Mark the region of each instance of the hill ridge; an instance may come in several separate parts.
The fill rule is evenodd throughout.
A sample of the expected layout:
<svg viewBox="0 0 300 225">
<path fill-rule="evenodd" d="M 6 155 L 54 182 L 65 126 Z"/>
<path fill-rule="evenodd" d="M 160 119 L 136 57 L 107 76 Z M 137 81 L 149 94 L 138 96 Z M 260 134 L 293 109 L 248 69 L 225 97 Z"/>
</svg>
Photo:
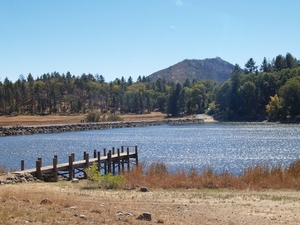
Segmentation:
<svg viewBox="0 0 300 225">
<path fill-rule="evenodd" d="M 147 77 L 152 81 L 159 79 L 157 78 L 162 78 L 169 82 L 182 83 L 188 78 L 191 80 L 205 80 L 209 79 L 214 81 L 216 83 L 220 84 L 225 82 L 229 78 L 231 73 L 234 68 L 234 65 L 224 60 L 219 57 L 213 58 L 208 58 L 200 60 L 201 59 L 184 59 L 184 60 L 166 68 L 153 73 Z"/>
</svg>

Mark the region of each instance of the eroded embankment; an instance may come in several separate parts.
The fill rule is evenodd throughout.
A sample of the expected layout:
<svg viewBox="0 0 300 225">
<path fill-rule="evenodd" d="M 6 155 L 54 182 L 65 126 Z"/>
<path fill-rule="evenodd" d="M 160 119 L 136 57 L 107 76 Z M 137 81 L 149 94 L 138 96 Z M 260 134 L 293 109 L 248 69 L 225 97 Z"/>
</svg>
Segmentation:
<svg viewBox="0 0 300 225">
<path fill-rule="evenodd" d="M 33 134 L 55 133 L 76 131 L 95 130 L 110 129 L 115 128 L 136 127 L 151 126 L 169 124 L 169 125 L 190 124 L 194 124 L 203 123 L 204 121 L 203 119 L 195 118 L 187 118 L 183 119 L 169 119 L 154 121 L 156 120 L 146 121 L 114 122 L 85 123 L 72 124 L 50 125 L 26 126 L 20 126 L 0 127 L 0 136 L 26 135 Z"/>
</svg>

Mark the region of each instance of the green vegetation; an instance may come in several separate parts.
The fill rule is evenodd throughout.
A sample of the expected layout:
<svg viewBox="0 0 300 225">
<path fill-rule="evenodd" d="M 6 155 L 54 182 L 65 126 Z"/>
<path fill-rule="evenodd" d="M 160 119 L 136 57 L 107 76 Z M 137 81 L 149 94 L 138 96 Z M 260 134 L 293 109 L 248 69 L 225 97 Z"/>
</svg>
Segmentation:
<svg viewBox="0 0 300 225">
<path fill-rule="evenodd" d="M 69 72 L 62 74 L 56 72 L 44 74 L 35 79 L 29 74 L 26 79 L 22 74 L 15 83 L 6 78 L 0 82 L 0 115 L 45 115 L 56 114 L 63 115 L 70 114 L 87 113 L 86 122 L 115 121 L 120 120 L 119 114 L 130 113 L 141 114 L 159 111 L 173 117 L 198 113 L 208 113 L 215 116 L 221 120 L 261 120 L 267 117 L 273 120 L 277 120 L 289 118 L 296 118 L 300 113 L 300 72 L 299 61 L 288 52 L 285 56 L 279 55 L 269 62 L 264 58 L 259 69 L 254 59 L 250 58 L 243 69 L 236 64 L 230 78 L 224 84 L 217 84 L 210 80 L 199 81 L 186 79 L 184 83 L 168 83 L 162 77 L 150 82 L 148 78 L 140 76 L 135 83 L 130 76 L 127 81 L 123 77 L 107 83 L 102 75 L 83 74 L 79 76 L 73 75 Z"/>
<path fill-rule="evenodd" d="M 112 174 L 108 174 L 102 175 L 101 174 L 98 170 L 98 168 L 97 163 L 93 163 L 93 164 L 90 168 L 86 168 L 85 171 L 88 177 L 91 181 L 99 183 L 101 188 L 111 189 L 115 189 L 120 187 L 123 186 L 126 180 L 125 180 L 124 176 L 120 175 L 113 176 Z"/>
<path fill-rule="evenodd" d="M 99 122 L 100 116 L 100 115 L 94 112 L 92 112 L 88 114 L 85 119 L 86 122 Z"/>
</svg>

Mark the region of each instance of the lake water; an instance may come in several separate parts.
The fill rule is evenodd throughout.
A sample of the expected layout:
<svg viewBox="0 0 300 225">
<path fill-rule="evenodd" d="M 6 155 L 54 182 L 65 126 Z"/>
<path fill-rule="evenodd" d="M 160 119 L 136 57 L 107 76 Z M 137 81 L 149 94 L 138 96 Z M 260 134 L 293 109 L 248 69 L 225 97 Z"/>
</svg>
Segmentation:
<svg viewBox="0 0 300 225">
<path fill-rule="evenodd" d="M 164 162 L 170 170 L 174 171 L 182 169 L 188 170 L 193 168 L 199 171 L 209 166 L 216 172 L 220 172 L 228 170 L 235 174 L 240 174 L 247 166 L 265 163 L 272 165 L 280 163 L 286 166 L 300 158 L 300 125 L 268 123 L 207 123 L 203 124 L 170 126 L 168 125 L 147 127 L 131 128 L 123 128 L 104 130 L 96 130 L 80 132 L 76 132 L 5 137 L 0 137 L 0 164 L 5 164 L 7 169 L 20 169 L 20 160 L 25 159 L 25 168 L 34 168 L 37 157 L 43 157 L 43 165 L 51 165 L 53 156 L 57 154 L 59 163 L 68 162 L 68 157 L 71 153 L 75 153 L 77 159 L 83 159 L 83 152 L 87 151 L 92 157 L 94 149 L 101 150 L 101 155 L 104 149 L 119 148 L 122 146 L 132 146 L 137 145 L 139 152 L 139 161 L 148 164 L 152 162 Z"/>
</svg>

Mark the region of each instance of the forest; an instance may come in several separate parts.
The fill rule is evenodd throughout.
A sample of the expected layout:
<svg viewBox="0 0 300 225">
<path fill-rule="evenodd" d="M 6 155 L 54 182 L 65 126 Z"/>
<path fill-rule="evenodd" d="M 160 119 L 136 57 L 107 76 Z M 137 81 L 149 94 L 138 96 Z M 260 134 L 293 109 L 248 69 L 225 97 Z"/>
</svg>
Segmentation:
<svg viewBox="0 0 300 225">
<path fill-rule="evenodd" d="M 150 82 L 148 78 L 139 76 L 135 83 L 130 76 L 127 80 L 122 77 L 107 83 L 102 75 L 83 74 L 79 76 L 73 75 L 69 72 L 61 74 L 57 72 L 48 73 L 34 79 L 30 72 L 26 78 L 22 74 L 16 82 L 12 82 L 6 77 L 4 81 L 0 81 L 0 115 L 49 115 L 53 114 L 64 115 L 94 113 L 101 115 L 110 114 L 124 114 L 128 113 L 137 114 L 149 113 L 155 111 L 166 113 L 171 117 L 185 116 L 200 113 L 207 113 L 214 116 L 220 120 L 230 121 L 283 120 L 289 118 L 296 118 L 300 113 L 300 61 L 288 53 L 284 55 L 278 55 L 269 62 L 265 57 L 259 67 L 251 57 L 242 68 L 236 64 L 230 78 L 224 84 L 217 84 L 210 80 L 199 81 L 186 79 L 184 83 L 170 83 L 161 78 Z"/>
</svg>

